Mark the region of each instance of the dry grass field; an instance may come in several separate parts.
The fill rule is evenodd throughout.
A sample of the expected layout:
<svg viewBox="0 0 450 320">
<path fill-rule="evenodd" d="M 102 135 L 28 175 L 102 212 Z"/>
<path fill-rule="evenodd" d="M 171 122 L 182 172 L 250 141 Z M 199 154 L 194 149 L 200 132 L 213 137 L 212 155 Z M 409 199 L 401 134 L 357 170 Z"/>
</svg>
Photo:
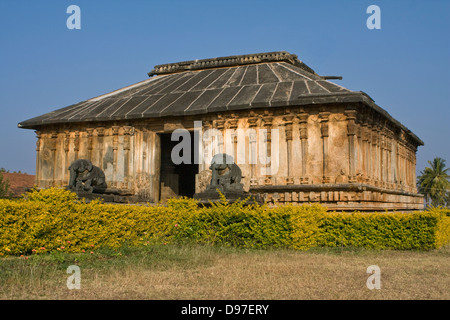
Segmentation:
<svg viewBox="0 0 450 320">
<path fill-rule="evenodd" d="M 79 254 L 49 254 L 40 256 L 0 258 L 0 299 L 161 299 L 166 300 L 179 299 L 220 300 L 224 299 L 255 300 L 273 300 L 372 299 L 450 299 L 450 246 L 430 251 L 408 251 L 318 248 L 307 251 L 299 251 L 278 249 L 268 250 L 251 250 L 193 245 L 155 245 L 142 248 L 124 248 L 119 252 L 107 251 Z M 77 264 L 81 272 L 81 288 L 69 290 L 67 286 L 67 266 Z M 369 276 L 366 269 L 371 265 L 378 265 L 381 271 L 381 289 L 368 290 L 366 283 Z"/>
</svg>

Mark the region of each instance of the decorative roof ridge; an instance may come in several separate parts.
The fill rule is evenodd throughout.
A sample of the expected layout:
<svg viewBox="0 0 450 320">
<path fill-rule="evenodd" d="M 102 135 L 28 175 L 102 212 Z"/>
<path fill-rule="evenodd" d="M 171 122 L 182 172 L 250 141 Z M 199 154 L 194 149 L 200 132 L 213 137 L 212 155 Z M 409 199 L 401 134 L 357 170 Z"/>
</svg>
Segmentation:
<svg viewBox="0 0 450 320">
<path fill-rule="evenodd" d="M 213 68 L 227 67 L 240 66 L 271 62 L 285 62 L 301 68 L 307 72 L 314 74 L 317 74 L 311 68 L 298 59 L 297 55 L 289 53 L 285 51 L 279 51 L 277 52 L 270 52 L 254 54 L 240 55 L 197 60 L 186 61 L 167 64 L 156 65 L 152 71 L 148 73 L 149 77 L 156 75 L 176 73 L 187 71 L 208 69 Z"/>
</svg>

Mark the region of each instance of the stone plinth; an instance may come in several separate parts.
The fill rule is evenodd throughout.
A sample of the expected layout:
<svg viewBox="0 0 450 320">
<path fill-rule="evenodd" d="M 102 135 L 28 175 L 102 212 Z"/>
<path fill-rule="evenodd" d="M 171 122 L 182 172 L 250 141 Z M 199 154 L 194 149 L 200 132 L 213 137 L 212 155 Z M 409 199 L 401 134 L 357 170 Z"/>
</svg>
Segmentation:
<svg viewBox="0 0 450 320">
<path fill-rule="evenodd" d="M 248 205 L 255 204 L 253 203 L 263 204 L 264 201 L 262 199 L 258 194 L 254 195 L 246 192 L 240 192 L 226 191 L 221 194 L 226 197 L 227 203 L 233 203 L 237 201 L 241 201 L 246 200 L 245 204 Z M 218 191 L 211 190 L 207 190 L 207 191 L 195 194 L 194 199 L 198 200 L 201 205 L 208 206 L 211 204 L 209 203 L 221 202 L 222 200 Z"/>
</svg>

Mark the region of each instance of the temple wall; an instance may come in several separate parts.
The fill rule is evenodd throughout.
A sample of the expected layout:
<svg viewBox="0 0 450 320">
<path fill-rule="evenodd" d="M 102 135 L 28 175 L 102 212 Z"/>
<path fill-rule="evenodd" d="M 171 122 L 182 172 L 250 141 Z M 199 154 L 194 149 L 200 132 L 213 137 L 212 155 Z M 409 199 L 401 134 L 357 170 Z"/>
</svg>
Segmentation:
<svg viewBox="0 0 450 320">
<path fill-rule="evenodd" d="M 283 109 L 240 112 L 232 115 L 226 113 L 195 118 L 150 119 L 124 123 L 92 123 L 46 128 L 37 131 L 36 184 L 42 188 L 67 185 L 69 178 L 68 166 L 76 159 L 88 159 L 104 171 L 108 188 L 127 191 L 145 201 L 158 202 L 160 198 L 161 143 L 159 134 L 172 132 L 175 128 L 184 128 L 191 131 L 200 129 L 194 126 L 194 120 L 202 121 L 202 137 L 204 162 L 200 163 L 196 191 L 201 191 L 206 187 L 207 173 L 211 155 L 206 150 L 211 144 L 203 134 L 209 129 L 216 129 L 222 137 L 215 141 L 217 150 L 225 150 L 233 156 L 238 152 L 238 164 L 242 171 L 245 191 L 258 192 L 270 203 L 299 203 L 319 200 L 333 208 L 419 209 L 424 206 L 421 196 L 417 195 L 415 170 L 417 146 L 406 133 L 374 112 L 363 112 L 356 106 L 351 108 L 342 106 L 324 107 L 316 106 L 309 108 L 287 110 Z M 267 150 L 272 166 L 263 163 L 262 150 Z M 243 137 L 233 132 L 245 132 Z M 362 186 L 356 189 L 347 186 Z M 238 139 L 242 148 L 238 148 Z"/>
</svg>

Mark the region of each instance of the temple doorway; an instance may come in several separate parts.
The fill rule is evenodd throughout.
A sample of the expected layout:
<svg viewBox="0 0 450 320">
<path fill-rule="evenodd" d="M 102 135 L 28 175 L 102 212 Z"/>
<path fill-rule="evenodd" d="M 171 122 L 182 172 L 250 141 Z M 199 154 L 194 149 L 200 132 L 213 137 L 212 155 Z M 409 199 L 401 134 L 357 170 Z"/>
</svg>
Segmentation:
<svg viewBox="0 0 450 320">
<path fill-rule="evenodd" d="M 172 149 L 181 141 L 171 141 L 171 133 L 166 133 L 160 134 L 161 158 L 160 181 L 160 200 L 164 201 L 170 198 L 180 197 L 184 196 L 193 197 L 195 190 L 195 177 L 199 170 L 199 165 L 194 163 L 194 141 L 193 132 L 190 132 L 190 146 L 191 144 L 189 159 L 191 160 L 186 163 L 175 164 L 172 160 L 171 153 L 172 155 Z M 180 156 L 188 157 L 184 154 Z"/>
</svg>

